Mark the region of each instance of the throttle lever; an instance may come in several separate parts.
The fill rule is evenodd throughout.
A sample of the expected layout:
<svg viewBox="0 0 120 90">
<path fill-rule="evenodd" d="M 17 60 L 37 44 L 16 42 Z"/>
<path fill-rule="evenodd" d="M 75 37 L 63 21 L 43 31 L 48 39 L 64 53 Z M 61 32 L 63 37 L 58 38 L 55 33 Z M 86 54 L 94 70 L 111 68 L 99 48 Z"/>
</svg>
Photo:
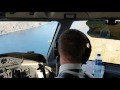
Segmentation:
<svg viewBox="0 0 120 90">
<path fill-rule="evenodd" d="M 44 65 L 40 64 L 38 64 L 39 68 L 37 70 L 41 69 L 40 70 L 42 71 L 44 78 L 46 78 L 45 68 Z"/>
</svg>

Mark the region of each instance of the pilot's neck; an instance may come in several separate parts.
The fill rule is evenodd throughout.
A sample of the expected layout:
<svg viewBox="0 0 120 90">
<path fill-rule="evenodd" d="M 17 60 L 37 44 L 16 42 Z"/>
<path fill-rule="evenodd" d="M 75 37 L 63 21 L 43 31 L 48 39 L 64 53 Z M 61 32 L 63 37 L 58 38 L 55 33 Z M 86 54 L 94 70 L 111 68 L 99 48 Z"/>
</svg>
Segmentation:
<svg viewBox="0 0 120 90">
<path fill-rule="evenodd" d="M 72 62 L 64 57 L 60 57 L 60 65 L 67 64 L 79 64 L 81 63 L 73 62 Z"/>
</svg>

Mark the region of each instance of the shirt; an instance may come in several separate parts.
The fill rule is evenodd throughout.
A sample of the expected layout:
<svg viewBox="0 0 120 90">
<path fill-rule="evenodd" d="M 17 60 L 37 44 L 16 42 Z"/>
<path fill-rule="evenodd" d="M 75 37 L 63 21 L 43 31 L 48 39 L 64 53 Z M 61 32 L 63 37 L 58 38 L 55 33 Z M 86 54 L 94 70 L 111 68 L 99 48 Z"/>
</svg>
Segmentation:
<svg viewBox="0 0 120 90">
<path fill-rule="evenodd" d="M 57 78 L 63 78 L 59 76 L 61 75 L 59 74 L 63 73 L 67 73 L 71 74 L 80 78 L 84 78 L 84 74 L 81 66 L 83 65 L 80 64 L 65 64 L 61 65 L 59 69 L 59 73 Z M 72 71 L 73 69 L 77 69 L 78 71 L 79 72 Z"/>
</svg>

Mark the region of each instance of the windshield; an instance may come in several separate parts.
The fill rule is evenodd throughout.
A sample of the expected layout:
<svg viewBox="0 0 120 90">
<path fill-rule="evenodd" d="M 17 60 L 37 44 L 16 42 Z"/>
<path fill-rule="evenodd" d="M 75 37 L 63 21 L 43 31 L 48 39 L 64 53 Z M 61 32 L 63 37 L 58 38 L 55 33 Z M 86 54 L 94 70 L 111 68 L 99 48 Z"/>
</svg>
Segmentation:
<svg viewBox="0 0 120 90">
<path fill-rule="evenodd" d="M 86 24 L 87 21 L 75 21 L 70 28 L 73 29 L 77 29 L 81 31 L 85 34 L 86 34 L 90 41 L 92 46 L 92 50 L 89 60 L 95 60 L 97 54 L 100 53 L 102 57 L 102 61 L 105 62 L 113 63 L 118 64 L 120 64 L 120 40 L 111 39 L 107 39 L 110 37 L 110 33 L 108 33 L 106 38 L 102 38 L 98 37 L 100 38 L 95 37 L 91 37 L 92 35 L 96 35 L 92 33 L 91 35 L 90 33 L 91 36 L 88 35 L 89 32 L 87 32 L 91 29 Z M 120 34 L 118 30 L 119 30 L 118 25 L 120 26 L 120 24 L 116 25 L 118 26 L 111 26 L 111 28 L 109 28 L 111 32 L 117 30 L 118 32 L 117 34 L 111 33 L 112 36 L 115 35 L 115 37 L 119 36 Z M 99 29 L 95 29 L 99 26 L 95 27 L 97 26 L 95 25 L 91 27 L 93 28 L 92 29 L 98 30 Z M 107 35 L 105 34 L 101 35 L 103 36 Z M 107 29 L 105 28 L 104 28 L 105 30 Z M 103 30 L 103 27 L 102 28 Z"/>
<path fill-rule="evenodd" d="M 1 21 L 0 24 L 0 54 L 4 53 L 17 52 L 25 52 L 34 51 L 35 53 L 44 54 L 42 55 L 47 56 L 47 53 L 49 48 L 55 32 L 58 24 L 58 22 L 54 21 L 50 22 L 34 21 Z"/>
</svg>

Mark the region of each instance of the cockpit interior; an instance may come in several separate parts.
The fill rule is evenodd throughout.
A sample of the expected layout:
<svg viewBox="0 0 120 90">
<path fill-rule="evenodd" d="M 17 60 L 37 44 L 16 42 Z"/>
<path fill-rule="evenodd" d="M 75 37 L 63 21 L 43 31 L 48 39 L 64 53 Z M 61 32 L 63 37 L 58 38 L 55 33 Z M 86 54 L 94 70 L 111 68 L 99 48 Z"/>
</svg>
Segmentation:
<svg viewBox="0 0 120 90">
<path fill-rule="evenodd" d="M 86 71 L 92 74 L 93 74 L 94 65 L 96 57 L 96 55 L 100 53 L 102 56 L 102 61 L 105 68 L 103 78 L 120 78 L 120 24 L 120 12 L 0 12 L 0 66 L 0 78 L 55 78 L 57 75 L 59 71 L 59 59 L 54 52 L 54 48 L 56 47 L 57 38 L 58 39 L 62 32 L 68 29 L 77 29 L 83 32 L 89 39 L 91 43 L 92 47 L 92 51 L 88 60 L 86 64 L 83 64 L 83 71 Z"/>
</svg>

